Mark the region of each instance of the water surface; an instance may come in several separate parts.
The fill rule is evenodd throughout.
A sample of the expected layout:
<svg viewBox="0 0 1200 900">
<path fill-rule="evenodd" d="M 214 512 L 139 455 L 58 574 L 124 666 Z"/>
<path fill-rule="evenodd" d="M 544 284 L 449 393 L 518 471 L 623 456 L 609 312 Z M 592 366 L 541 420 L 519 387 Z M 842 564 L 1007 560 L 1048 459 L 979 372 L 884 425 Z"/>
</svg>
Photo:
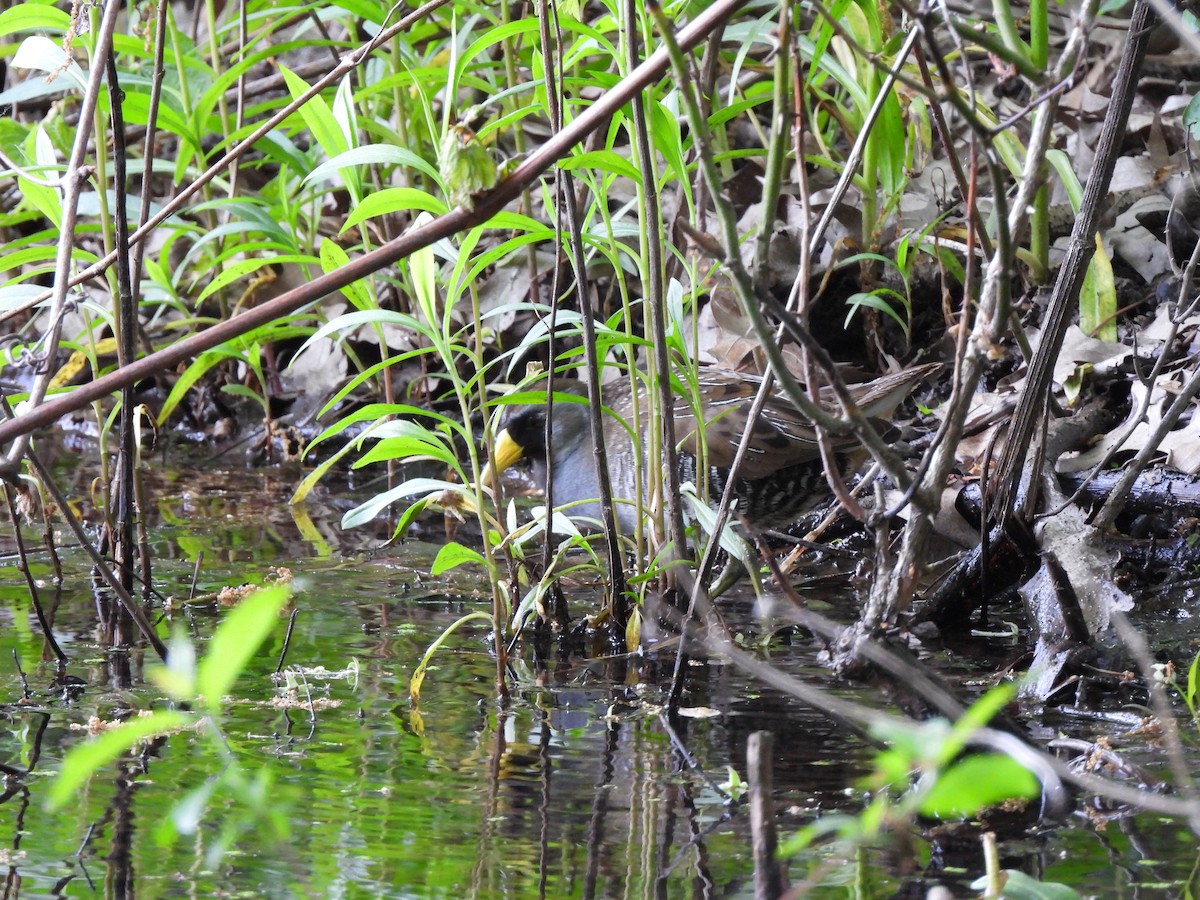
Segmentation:
<svg viewBox="0 0 1200 900">
<path fill-rule="evenodd" d="M 759 729 L 775 733 L 776 808 L 783 837 L 826 814 L 861 811 L 871 799 L 861 784 L 875 752 L 850 729 L 757 684 L 722 659 L 699 660 L 689 668 L 685 705 L 707 713 L 670 727 L 659 710 L 675 659 L 670 651 L 637 659 L 562 658 L 539 670 L 526 647 L 513 659 L 514 695 L 507 709 L 495 700 L 495 668 L 485 628 L 475 622 L 454 634 L 436 656 L 417 709 L 409 703 L 409 679 L 430 643 L 466 612 L 488 608 L 486 584 L 468 569 L 442 581 L 427 574 L 438 545 L 417 539 L 376 554 L 383 532 L 341 532 L 335 524 L 348 501 L 326 494 L 294 516 L 287 504 L 298 473 L 209 468 L 154 476 L 151 539 L 157 589 L 180 600 L 187 597 L 197 556 L 204 554 L 196 592 L 268 579 L 281 566 L 296 578 L 296 624 L 286 657 L 295 688 L 291 695 L 273 679 L 287 626 L 282 620 L 228 700 L 222 728 L 240 771 L 270 783 L 261 796 L 222 788 L 202 810 L 196 832 L 172 838 L 162 824 L 224 768 L 207 736 L 185 731 L 97 773 L 66 810 L 46 811 L 45 792 L 66 750 L 87 739 L 86 723 L 168 705 L 146 676 L 149 654 L 109 654 L 95 644 L 95 598 L 82 552 L 63 549 L 66 583 L 55 605 L 44 551 L 33 560 L 76 686 L 67 691 L 48 662 L 22 579 L 9 552 L 3 558 L 0 660 L 19 659 L 32 695 L 26 703 L 15 664 L 4 666 L 0 760 L 11 769 L 1 814 L 8 896 L 289 897 L 753 897 L 748 813 L 724 794 L 732 769 L 744 778 L 746 739 Z M 1196 865 L 1196 841 L 1183 825 L 1149 815 L 1087 812 L 1082 803 L 1066 822 L 1036 823 L 1003 836 L 1004 864 L 1100 896 L 1178 896 Z M 922 896 L 931 883 L 948 883 L 961 897 L 983 866 L 975 831 L 944 827 L 903 829 L 861 850 L 826 841 L 790 860 L 788 876 L 811 896 Z M 837 682 L 820 664 L 816 644 L 798 635 L 770 647 L 771 662 L 812 682 L 879 706 L 888 698 L 881 687 Z M 1142 737 L 1123 736 L 1110 724 L 1059 715 L 1045 729 L 1111 740 L 1165 778 L 1157 750 Z M 974 663 L 942 654 L 944 674 L 965 691 L 977 690 L 1006 650 L 995 646 Z M 171 619 L 202 646 L 225 612 L 209 601 L 176 604 Z M 723 607 L 734 631 L 757 634 L 753 604 L 743 597 Z M 599 601 L 581 589 L 571 599 L 576 617 Z"/>
</svg>

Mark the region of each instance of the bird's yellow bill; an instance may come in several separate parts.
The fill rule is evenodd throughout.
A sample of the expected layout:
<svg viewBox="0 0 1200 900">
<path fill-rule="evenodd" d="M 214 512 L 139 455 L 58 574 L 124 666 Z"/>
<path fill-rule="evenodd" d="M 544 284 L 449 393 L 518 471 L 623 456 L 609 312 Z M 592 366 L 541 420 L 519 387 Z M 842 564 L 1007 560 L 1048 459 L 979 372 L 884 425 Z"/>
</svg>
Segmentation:
<svg viewBox="0 0 1200 900">
<path fill-rule="evenodd" d="M 506 428 L 495 439 L 492 458 L 487 463 L 481 475 L 481 481 L 484 486 L 491 486 L 495 475 L 498 475 L 523 458 L 525 454 L 524 448 L 513 439 Z"/>
</svg>

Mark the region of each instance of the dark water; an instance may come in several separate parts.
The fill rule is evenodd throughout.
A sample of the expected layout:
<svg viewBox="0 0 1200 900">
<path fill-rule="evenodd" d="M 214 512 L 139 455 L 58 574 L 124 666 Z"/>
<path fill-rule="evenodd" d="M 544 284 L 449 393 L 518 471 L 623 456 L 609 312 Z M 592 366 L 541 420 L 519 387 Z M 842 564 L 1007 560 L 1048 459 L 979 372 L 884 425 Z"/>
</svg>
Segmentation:
<svg viewBox="0 0 1200 900">
<path fill-rule="evenodd" d="M 486 585 L 467 569 L 442 582 L 426 575 L 437 546 L 419 541 L 368 557 L 380 535 L 340 532 L 332 500 L 319 497 L 296 516 L 287 507 L 295 472 L 206 471 L 157 477 L 152 540 L 158 586 L 165 594 L 186 597 L 196 557 L 204 552 L 198 592 L 265 579 L 273 566 L 287 566 L 298 580 L 296 628 L 286 657 L 300 697 L 319 704 L 279 708 L 282 691 L 272 680 L 287 624 L 282 620 L 225 705 L 221 727 L 233 765 L 220 757 L 209 734 L 183 731 L 142 754 L 102 768 L 63 811 L 47 812 L 44 796 L 65 752 L 86 738 L 88 718 L 114 719 L 131 709 L 164 708 L 161 690 L 146 679 L 150 656 L 109 656 L 94 644 L 95 606 L 83 553 L 66 550 L 67 579 L 54 627 L 82 691 L 68 700 L 56 688 L 22 579 L 7 554 L 0 577 L 4 706 L 0 761 L 12 769 L 0 809 L 0 868 L 7 876 L 4 896 L 281 897 L 753 897 L 747 810 L 727 803 L 719 785 L 744 772 L 747 737 L 758 729 L 775 733 L 776 806 L 783 838 L 824 815 L 860 812 L 870 799 L 858 780 L 870 771 L 874 751 L 847 729 L 714 659 L 690 668 L 686 704 L 712 715 L 685 719 L 674 734 L 658 712 L 674 657 L 629 660 L 567 659 L 538 672 L 526 650 L 514 660 L 515 691 L 507 711 L 494 701 L 494 665 L 483 626 L 475 622 L 454 634 L 435 658 L 417 710 L 409 705 L 409 679 L 429 644 L 462 614 L 486 607 Z M 1100 897 L 1182 896 L 1197 864 L 1197 839 L 1180 824 L 1154 816 L 1088 816 L 1081 800 L 1068 820 L 1013 830 L 1001 845 L 1005 864 Z M 789 860 L 788 876 L 812 897 L 922 896 L 930 884 L 945 883 L 960 897 L 983 868 L 975 832 L 901 828 L 858 848 L 830 840 Z M 771 650 L 773 664 L 867 703 L 883 704 L 879 690 L 835 682 L 817 662 L 815 646 L 801 636 Z M 185 797 L 231 769 L 270 783 L 267 788 L 221 786 L 203 809 L 196 832 L 173 837 L 163 827 Z M 1165 778 L 1154 743 L 1107 726 L 1060 718 L 1050 726 L 1086 737 L 1105 736 Z M 225 613 L 215 603 L 183 604 L 172 620 L 202 645 Z M 750 603 L 734 601 L 725 608 L 734 630 L 755 628 Z M 30 684 L 32 702 L 22 703 L 14 652 Z M 588 597 L 579 593 L 574 614 L 587 612 Z M 49 575 L 41 555 L 36 575 Z"/>
</svg>

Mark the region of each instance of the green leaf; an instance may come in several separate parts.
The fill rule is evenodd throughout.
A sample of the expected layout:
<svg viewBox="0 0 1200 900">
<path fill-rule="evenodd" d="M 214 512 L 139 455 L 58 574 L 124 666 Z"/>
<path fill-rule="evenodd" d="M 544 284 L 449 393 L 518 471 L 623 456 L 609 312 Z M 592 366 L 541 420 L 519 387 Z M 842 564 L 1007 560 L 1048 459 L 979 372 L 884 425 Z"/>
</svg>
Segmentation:
<svg viewBox="0 0 1200 900">
<path fill-rule="evenodd" d="M 664 156 L 670 173 L 664 173 L 668 180 L 683 185 L 691 183 L 689 179 L 681 130 L 682 124 L 679 117 L 657 100 L 649 105 L 652 144 Z"/>
<path fill-rule="evenodd" d="M 1003 900 L 1080 900 L 1081 895 L 1073 889 L 1060 883 L 1042 882 L 1018 870 L 1003 870 L 1004 883 L 1002 893 Z M 973 889 L 982 890 L 987 888 L 987 877 L 978 879 L 970 885 Z"/>
<path fill-rule="evenodd" d="M 174 409 L 196 382 L 208 371 L 217 364 L 235 354 L 226 349 L 218 348 L 203 353 L 195 359 L 179 377 L 173 387 L 160 412 L 157 423 L 161 427 L 170 416 Z"/>
<path fill-rule="evenodd" d="M 351 78 L 348 73 L 342 79 L 335 93 L 332 114 L 341 131 L 344 146 L 349 150 L 356 146 L 358 130 L 357 117 L 352 95 Z M 347 167 L 340 172 L 350 193 L 352 203 L 356 204 L 362 200 L 362 175 L 356 168 Z"/>
<path fill-rule="evenodd" d="M 60 44 L 43 35 L 32 35 L 23 41 L 12 58 L 12 66 L 16 68 L 30 69 L 66 76 L 80 92 L 86 91 L 87 78 L 82 68 L 65 52 Z M 66 88 L 68 82 L 63 82 L 60 90 Z"/>
<path fill-rule="evenodd" d="M 897 261 L 877 253 L 869 252 L 861 252 L 853 254 L 842 259 L 837 264 L 837 268 L 840 269 L 859 264 L 865 261 L 873 261 L 900 271 L 900 267 Z"/>
<path fill-rule="evenodd" d="M 450 542 L 440 549 L 431 567 L 431 575 L 436 576 L 464 564 L 475 563 L 486 565 L 486 560 L 479 552 L 455 542 Z"/>
<path fill-rule="evenodd" d="M 61 197 L 55 189 L 46 185 L 34 183 L 28 179 L 19 176 L 17 180 L 20 192 L 25 201 L 33 207 L 54 225 L 56 229 L 60 228 L 62 216 Z"/>
<path fill-rule="evenodd" d="M 142 741 L 175 731 L 186 726 L 192 720 L 183 713 L 172 711 L 156 711 L 149 716 L 133 718 L 91 740 L 78 744 L 67 753 L 58 776 L 50 787 L 47 797 L 47 804 L 52 811 L 59 808 L 96 772 L 107 767 L 121 755 Z"/>
<path fill-rule="evenodd" d="M 306 154 L 298 148 L 291 138 L 279 131 L 275 130 L 266 134 L 256 142 L 255 148 L 260 151 L 268 158 L 280 165 L 282 176 L 289 172 L 294 176 L 303 177 L 313 169 L 312 162 Z"/>
<path fill-rule="evenodd" d="M 424 159 L 411 151 L 390 145 L 374 144 L 354 148 L 338 154 L 315 168 L 304 178 L 307 184 L 331 178 L 335 174 L 345 169 L 370 165 L 404 166 L 416 169 L 436 181 L 438 177 L 437 170 Z M 371 199 L 368 195 L 361 202 Z"/>
<path fill-rule="evenodd" d="M 1035 776 L 1009 756 L 997 753 L 971 755 L 961 760 L 942 773 L 921 803 L 920 811 L 923 815 L 941 818 L 953 818 L 973 816 L 983 809 L 1012 798 L 1037 798 L 1040 794 L 1040 784 Z"/>
<path fill-rule="evenodd" d="M 483 621 L 494 624 L 492 614 L 481 611 L 475 611 L 465 615 L 445 629 L 429 647 L 415 670 L 410 682 L 410 699 L 413 704 L 419 703 L 420 690 L 430 662 L 434 654 L 457 629 L 473 621 Z"/>
<path fill-rule="evenodd" d="M 1047 162 L 1051 164 L 1061 181 L 1072 209 L 1077 213 L 1082 203 L 1083 193 L 1083 187 L 1075 172 L 1070 158 L 1064 151 L 1056 149 L 1049 149 L 1046 154 Z"/>
<path fill-rule="evenodd" d="M 893 291 L 881 288 L 869 293 L 857 292 L 848 297 L 845 302 L 849 308 L 845 322 L 847 327 L 861 307 L 868 307 L 884 313 L 894 320 L 902 329 L 907 338 L 909 332 L 909 326 L 907 320 L 900 315 L 893 304 L 884 299 L 883 294 L 887 293 L 896 298 L 896 304 L 907 309 L 907 304 L 902 296 Z"/>
<path fill-rule="evenodd" d="M 349 264 L 350 258 L 343 248 L 334 241 L 328 238 L 323 238 L 319 250 L 322 269 L 324 273 L 329 274 Z M 374 307 L 371 296 L 365 284 L 365 277 L 342 287 L 341 291 L 354 307 L 360 310 L 370 309 Z"/>
<path fill-rule="evenodd" d="M 743 565 L 749 578 L 757 590 L 759 581 L 757 556 L 746 541 L 734 528 L 734 520 L 732 516 L 726 522 L 717 538 L 721 548 Z M 681 487 L 681 494 L 688 506 L 690 513 L 704 533 L 711 538 L 716 524 L 716 516 L 711 507 L 697 495 L 695 486 L 689 483 Z"/>
<path fill-rule="evenodd" d="M 195 833 L 202 822 L 203 814 L 220 782 L 218 778 L 208 778 L 200 786 L 188 793 L 179 801 L 171 812 L 169 821 L 177 833 L 183 835 L 190 835 Z"/>
<path fill-rule="evenodd" d="M 405 461 L 431 460 L 440 462 L 449 467 L 454 467 L 457 461 L 454 455 L 440 444 L 414 436 L 397 436 L 380 440 L 353 465 L 356 469 L 366 465 L 394 460 Z"/>
<path fill-rule="evenodd" d="M 342 233 L 357 225 L 372 218 L 415 210 L 423 211 L 438 216 L 445 214 L 449 209 L 444 200 L 418 189 L 398 187 L 371 193 L 351 211 L 342 229 Z"/>
<path fill-rule="evenodd" d="M 418 332 L 428 338 L 432 338 L 432 333 L 414 317 L 409 314 L 375 308 L 345 313 L 318 328 L 306 341 L 300 352 L 331 334 L 341 331 L 349 331 L 366 324 L 393 325 Z"/>
<path fill-rule="evenodd" d="M 346 513 L 343 517 L 341 524 L 342 528 L 347 529 L 371 521 L 396 500 L 419 494 L 434 494 L 448 490 L 458 492 L 463 491 L 463 485 L 434 479 L 418 478 L 407 481 L 388 491 L 382 493 Z"/>
<path fill-rule="evenodd" d="M 477 39 L 461 53 L 457 60 L 460 70 L 465 71 L 471 62 L 494 46 L 506 40 L 526 34 L 535 40 L 540 25 L 534 16 L 517 18 L 513 21 L 489 28 Z M 561 15 L 561 10 L 557 10 L 556 14 Z"/>
<path fill-rule="evenodd" d="M 329 458 L 322 461 L 300 481 L 289 500 L 290 505 L 295 506 L 302 504 L 330 470 L 339 463 L 344 456 L 353 451 L 356 446 L 352 443 L 346 443 L 336 450 Z M 305 448 L 305 455 L 312 447 L 315 441 Z"/>
<path fill-rule="evenodd" d="M 300 116 L 327 155 L 332 158 L 350 149 L 340 126 L 326 101 L 318 94 L 309 99 L 299 110 Z M 307 82 L 285 67 L 281 66 L 281 71 L 293 100 L 299 99 L 310 87 Z"/>
<path fill-rule="evenodd" d="M 553 240 L 555 230 L 531 217 L 515 212 L 502 210 L 488 220 L 487 227 L 512 231 L 523 231 L 528 232 L 539 238 Z"/>
<path fill-rule="evenodd" d="M 217 275 L 205 288 L 195 302 L 200 303 L 209 296 L 243 277 L 264 268 L 287 263 L 309 264 L 320 262 L 309 254 L 281 254 L 267 258 L 257 257 L 241 260 L 230 265 Z"/>
<path fill-rule="evenodd" d="M 636 182 L 641 180 L 641 174 L 637 167 L 629 160 L 610 150 L 599 150 L 582 153 L 565 159 L 559 163 L 559 168 L 566 170 L 585 168 L 590 169 L 597 169 L 618 175 L 622 175 Z"/>
<path fill-rule="evenodd" d="M 265 399 L 261 394 L 242 384 L 228 384 L 221 387 L 221 392 L 230 395 L 240 397 L 265 406 Z"/>
<path fill-rule="evenodd" d="M 795 835 L 781 842 L 777 855 L 782 859 L 792 856 L 811 846 L 826 836 L 837 835 L 845 837 L 858 837 L 864 834 L 865 828 L 859 817 L 838 813 L 831 813 L 822 816 L 799 830 Z"/>
<path fill-rule="evenodd" d="M 1080 329 L 1089 336 L 1110 343 L 1115 343 L 1118 337 L 1116 323 L 1117 298 L 1115 280 L 1112 264 L 1098 233 L 1095 237 L 1096 249 L 1089 264 L 1080 292 Z"/>
<path fill-rule="evenodd" d="M 292 592 L 290 586 L 279 584 L 265 587 L 243 600 L 226 615 L 205 648 L 204 656 L 197 669 L 197 689 L 210 709 L 216 708 L 270 632 L 278 625 L 280 612 L 288 601 Z"/>
<path fill-rule="evenodd" d="M 30 303 L 44 292 L 44 288 L 34 284 L 27 285 L 17 284 L 0 287 L 0 312 L 7 312 Z"/>
<path fill-rule="evenodd" d="M 397 521 L 393 534 L 393 540 L 397 539 L 403 535 L 413 523 L 421 516 L 432 501 L 432 497 L 426 497 L 418 500 L 405 509 Z"/>
<path fill-rule="evenodd" d="M 936 757 L 938 765 L 943 765 L 951 761 L 966 746 L 966 742 L 977 729 L 985 727 L 1016 694 L 1017 684 L 1010 681 L 997 684 L 965 710 L 956 722 Z"/>
<path fill-rule="evenodd" d="M 439 318 L 438 314 L 436 266 L 433 247 L 427 246 L 414 251 L 408 259 L 409 273 L 416 299 L 427 323 L 434 329 L 439 328 Z"/>
<path fill-rule="evenodd" d="M 123 115 L 128 125 L 148 125 L 151 99 L 147 93 L 135 93 L 129 90 L 123 80 L 122 87 L 126 92 L 122 107 Z M 190 133 L 190 124 L 185 118 L 165 103 L 160 103 L 157 110 L 157 126 L 183 138 L 190 145 L 193 139 Z"/>
<path fill-rule="evenodd" d="M 197 665 L 195 645 L 185 631 L 176 625 L 172 630 L 168 651 L 166 665 L 154 666 L 149 669 L 149 678 L 174 699 L 181 702 L 190 702 L 196 698 L 196 673 Z"/>
<path fill-rule="evenodd" d="M 1187 690 L 1185 699 L 1194 716 L 1195 714 L 1195 705 L 1197 690 L 1198 675 L 1200 675 L 1200 654 L 1197 654 L 1194 658 L 1188 672 L 1187 685 Z"/>
<path fill-rule="evenodd" d="M 629 615 L 624 634 L 625 639 L 626 651 L 631 654 L 636 654 L 641 644 L 641 632 L 642 620 L 640 607 L 634 606 Z M 736 774 L 731 768 L 731 773 Z"/>
<path fill-rule="evenodd" d="M 71 23 L 70 15 L 48 4 L 28 2 L 17 4 L 0 14 L 0 38 L 22 31 L 46 30 L 60 34 L 66 32 Z"/>
<path fill-rule="evenodd" d="M 1190 101 L 1184 111 L 1182 118 L 1182 122 L 1187 128 L 1194 139 L 1200 139 L 1200 94 L 1196 94 Z"/>
</svg>

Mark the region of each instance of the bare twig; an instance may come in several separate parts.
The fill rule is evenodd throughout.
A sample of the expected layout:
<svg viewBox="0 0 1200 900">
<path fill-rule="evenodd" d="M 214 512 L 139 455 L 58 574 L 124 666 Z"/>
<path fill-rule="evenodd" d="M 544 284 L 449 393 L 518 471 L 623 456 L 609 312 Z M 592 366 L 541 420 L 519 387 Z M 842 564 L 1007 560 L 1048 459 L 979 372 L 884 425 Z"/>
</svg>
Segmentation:
<svg viewBox="0 0 1200 900">
<path fill-rule="evenodd" d="M 1015 508 L 1020 481 L 1037 420 L 1044 414 L 1049 393 L 1053 363 L 1057 359 L 1089 262 L 1095 252 L 1095 235 L 1130 112 L 1140 69 L 1154 16 L 1148 0 L 1139 0 L 1134 9 L 1130 24 L 1130 34 L 1113 86 L 1112 95 L 1097 146 L 1095 162 L 1085 188 L 1083 201 L 1073 229 L 1067 254 L 1055 285 L 1042 336 L 1031 366 L 1024 394 L 1016 410 L 1001 462 L 996 511 L 1002 521 L 1008 519 Z M 1079 32 L 1096 6 L 1093 2 L 1081 15 L 1085 18 L 1076 27 Z M 1021 212 L 1022 198 L 1018 197 L 1013 214 Z"/>
</svg>

